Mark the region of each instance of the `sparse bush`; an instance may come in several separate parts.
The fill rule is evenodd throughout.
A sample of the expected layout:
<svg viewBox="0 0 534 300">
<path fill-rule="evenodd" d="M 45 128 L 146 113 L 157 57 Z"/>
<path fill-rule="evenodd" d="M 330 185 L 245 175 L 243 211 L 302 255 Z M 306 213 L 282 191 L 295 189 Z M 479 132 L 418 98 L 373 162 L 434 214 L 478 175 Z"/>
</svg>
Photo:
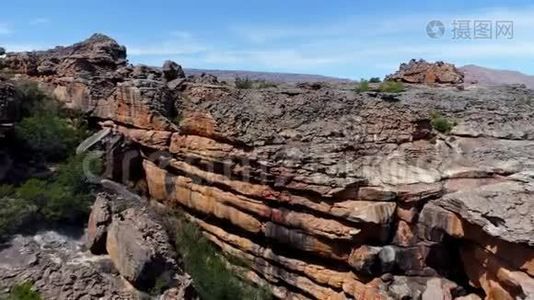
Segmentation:
<svg viewBox="0 0 534 300">
<path fill-rule="evenodd" d="M 185 269 L 192 277 L 195 288 L 201 299 L 208 300 L 214 300 L 225 299 L 229 300 L 238 299 L 271 299 L 271 294 L 263 288 L 257 288 L 248 283 L 241 280 L 227 267 L 225 260 L 211 243 L 202 234 L 196 225 L 179 217 L 176 219 L 177 225 L 176 244 L 178 252 L 182 255 Z"/>
<path fill-rule="evenodd" d="M 38 292 L 33 290 L 33 285 L 29 282 L 24 282 L 26 283 L 18 284 L 11 288 L 11 291 L 9 295 L 6 300 L 41 300 L 42 298 Z"/>
<path fill-rule="evenodd" d="M 378 77 L 373 77 L 369 79 L 369 82 L 372 83 L 380 83 L 381 81 L 382 80 Z"/>
<path fill-rule="evenodd" d="M 249 89 L 253 88 L 253 81 L 251 80 L 247 77 L 244 78 L 236 77 L 234 83 L 235 81 L 235 84 L 236 88 L 241 89 Z"/>
<path fill-rule="evenodd" d="M 431 124 L 434 129 L 440 132 L 445 134 L 449 133 L 456 124 L 456 122 L 455 121 L 451 121 L 444 117 L 438 113 L 433 113 L 431 117 Z"/>
<path fill-rule="evenodd" d="M 271 82 L 264 80 L 257 80 L 256 82 L 256 86 L 258 89 L 262 89 L 267 88 L 277 87 L 277 84 L 273 82 Z"/>
<path fill-rule="evenodd" d="M 359 93 L 369 91 L 369 81 L 362 78 L 358 84 L 358 85 L 355 89 L 355 91 Z"/>
<path fill-rule="evenodd" d="M 380 85 L 379 89 L 381 92 L 394 93 L 399 93 L 404 91 L 405 89 L 404 85 L 400 82 L 392 81 L 385 81 Z"/>
<path fill-rule="evenodd" d="M 183 119 L 182 115 L 183 114 L 179 113 L 173 118 L 172 122 L 177 125 L 179 126 L 181 123 Z"/>
</svg>

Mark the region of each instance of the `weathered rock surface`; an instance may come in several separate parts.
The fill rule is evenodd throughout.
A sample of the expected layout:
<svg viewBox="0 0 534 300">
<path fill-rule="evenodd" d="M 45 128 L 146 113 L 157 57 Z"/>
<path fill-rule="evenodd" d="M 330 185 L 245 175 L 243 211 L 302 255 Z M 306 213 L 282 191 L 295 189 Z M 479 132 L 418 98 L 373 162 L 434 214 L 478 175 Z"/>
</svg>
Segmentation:
<svg viewBox="0 0 534 300">
<path fill-rule="evenodd" d="M 203 230 L 207 237 L 229 255 L 236 255 L 250 263 L 246 278 L 271 286 L 274 294 L 279 298 L 310 299 L 452 299 L 474 293 L 489 299 L 531 298 L 534 274 L 532 173 L 534 168 L 534 126 L 533 91 L 514 86 L 486 87 L 471 85 L 462 90 L 446 85 L 430 87 L 418 83 L 461 84 L 463 76 L 450 64 L 411 61 L 388 79 L 413 83 L 392 102 L 364 93 L 358 93 L 328 85 L 308 87 L 239 90 L 208 78 L 181 78 L 178 66 L 169 63 L 161 69 L 144 66 L 126 66 L 118 44 L 99 37 L 97 42 L 90 39 L 77 46 L 67 47 L 69 56 L 57 51 L 7 55 L 12 68 L 49 87 L 61 100 L 87 111 L 92 117 L 101 119 L 112 132 L 139 146 L 143 155 L 141 178 L 151 198 L 184 210 Z M 124 211 L 108 230 L 107 247 L 120 272 L 133 282 L 149 280 L 141 275 L 157 247 L 145 241 L 143 225 L 150 221 Z M 93 62 L 95 53 L 116 61 L 81 70 L 63 65 L 73 56 Z M 430 123 L 434 111 L 457 124 L 447 136 L 434 130 Z M 46 76 L 31 67 L 53 56 L 59 60 L 55 75 Z M 132 253 L 135 263 L 128 265 L 123 257 Z"/>
<path fill-rule="evenodd" d="M 464 75 L 452 64 L 441 62 L 430 63 L 423 60 L 418 60 L 413 59 L 406 63 L 401 64 L 399 69 L 396 73 L 386 76 L 386 80 L 391 80 L 400 81 L 408 83 L 421 83 L 430 84 L 434 83 L 455 84 L 463 83 Z"/>
<path fill-rule="evenodd" d="M 146 290 L 154 286 L 155 279 L 162 278 L 170 283 L 173 279 L 174 273 L 178 270 L 177 265 L 174 259 L 176 255 L 171 246 L 167 235 L 160 225 L 151 220 L 148 216 L 146 212 L 140 211 L 134 208 L 130 208 L 114 216 L 108 230 L 106 244 L 106 248 L 111 260 L 121 275 L 135 286 L 143 290 Z"/>
<path fill-rule="evenodd" d="M 162 70 L 164 78 L 168 81 L 172 81 L 178 78 L 184 78 L 185 74 L 180 65 L 173 61 L 169 60 L 165 61 L 162 67 Z"/>
<path fill-rule="evenodd" d="M 108 227 L 112 220 L 112 214 L 110 200 L 103 194 L 99 194 L 96 199 L 92 207 L 87 226 L 87 240 L 86 245 L 91 253 L 96 254 L 106 254 L 106 243 Z"/>
<path fill-rule="evenodd" d="M 31 236 L 16 236 L 0 250 L 0 296 L 6 294 L 11 286 L 28 281 L 33 282 L 35 288 L 39 290 L 44 299 L 141 299 L 139 294 L 128 286 L 120 277 L 113 268 L 108 256 L 94 257 L 82 251 L 83 241 L 68 233 L 60 233 L 53 231 L 44 231 Z"/>
<path fill-rule="evenodd" d="M 509 181 L 505 182 L 487 185 L 472 189 L 460 191 L 445 195 L 437 204 L 442 207 L 457 214 L 470 223 L 480 226 L 486 233 L 512 243 L 524 243 L 534 247 L 534 237 L 533 233 L 534 223 L 534 216 L 530 213 L 534 211 L 534 184 Z"/>
<path fill-rule="evenodd" d="M 20 104 L 16 96 L 16 91 L 13 85 L 7 82 L 0 78 L 0 126 L 7 123 L 11 123 L 17 120 L 19 116 L 19 108 Z"/>
</svg>

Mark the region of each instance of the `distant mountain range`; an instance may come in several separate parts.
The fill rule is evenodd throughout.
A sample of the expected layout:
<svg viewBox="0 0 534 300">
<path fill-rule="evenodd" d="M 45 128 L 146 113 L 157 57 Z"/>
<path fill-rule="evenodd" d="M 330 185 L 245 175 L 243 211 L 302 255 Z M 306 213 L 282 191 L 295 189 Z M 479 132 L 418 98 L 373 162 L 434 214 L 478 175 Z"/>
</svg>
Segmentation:
<svg viewBox="0 0 534 300">
<path fill-rule="evenodd" d="M 479 84 L 488 85 L 513 84 L 525 84 L 529 88 L 534 88 L 534 76 L 515 71 L 505 70 L 492 69 L 474 65 L 467 65 L 459 68 L 465 75 L 464 81 L 468 83 L 476 80 Z"/>
<path fill-rule="evenodd" d="M 220 70 L 198 69 L 190 69 L 186 68 L 184 70 L 187 75 L 198 75 L 205 73 L 217 76 L 220 81 L 232 81 L 237 77 L 244 78 L 248 78 L 252 80 L 263 80 L 271 82 L 280 83 L 318 82 L 330 82 L 334 83 L 351 82 L 352 80 L 348 79 L 326 76 L 309 74 L 287 73 L 264 72 L 233 70 Z"/>
<path fill-rule="evenodd" d="M 261 72 L 252 71 L 230 70 L 187 69 L 185 69 L 186 75 L 199 75 L 203 73 L 211 74 L 217 76 L 222 81 L 233 81 L 236 77 L 247 78 L 254 80 L 263 80 L 271 82 L 282 83 L 316 82 L 318 81 L 336 83 L 347 83 L 354 80 L 320 75 L 289 73 Z M 459 68 L 465 75 L 465 82 L 470 83 L 475 81 L 482 85 L 520 84 L 524 84 L 528 87 L 534 89 L 534 76 L 515 71 L 492 69 L 474 65 L 467 65 Z"/>
</svg>

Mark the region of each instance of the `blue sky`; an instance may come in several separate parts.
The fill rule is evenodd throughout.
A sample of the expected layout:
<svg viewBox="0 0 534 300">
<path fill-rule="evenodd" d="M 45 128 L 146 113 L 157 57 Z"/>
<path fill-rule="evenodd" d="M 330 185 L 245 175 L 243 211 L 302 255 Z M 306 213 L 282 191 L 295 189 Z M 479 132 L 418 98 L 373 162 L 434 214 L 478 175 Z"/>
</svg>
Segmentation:
<svg viewBox="0 0 534 300">
<path fill-rule="evenodd" d="M 356 79 L 373 76 L 381 77 L 397 68 L 399 63 L 414 58 L 449 61 L 458 65 L 475 64 L 496 68 L 516 70 L 534 75 L 534 4 L 530 1 L 487 1 L 477 0 L 419 1 L 293 0 L 235 1 L 231 0 L 177 1 L 108 1 L 25 0 L 3 2 L 0 14 L 0 45 L 12 51 L 43 49 L 59 45 L 68 45 L 86 38 L 95 32 L 105 33 L 127 46 L 130 62 L 159 65 L 166 59 L 172 59 L 186 67 L 199 68 L 236 69 L 322 74 Z M 487 20 L 492 22 L 495 32 L 495 21 L 513 21 L 514 39 L 453 39 L 453 20 L 470 20 L 472 28 L 474 20 Z M 428 37 L 425 30 L 430 20 L 440 20 L 445 25 L 445 34 L 436 40 Z"/>
</svg>

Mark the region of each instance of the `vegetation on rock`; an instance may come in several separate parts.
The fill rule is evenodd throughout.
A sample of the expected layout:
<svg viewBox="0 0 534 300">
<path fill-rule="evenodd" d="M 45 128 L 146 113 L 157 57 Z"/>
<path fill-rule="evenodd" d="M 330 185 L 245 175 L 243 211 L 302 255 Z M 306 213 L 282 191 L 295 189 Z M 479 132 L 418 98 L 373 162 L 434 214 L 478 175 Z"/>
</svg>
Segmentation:
<svg viewBox="0 0 534 300">
<path fill-rule="evenodd" d="M 446 134 L 448 134 L 456 124 L 456 122 L 448 119 L 442 116 L 441 114 L 434 112 L 431 116 L 431 124 L 433 128 L 439 132 Z"/>
<path fill-rule="evenodd" d="M 15 137 L 13 147 L 24 160 L 31 160 L 29 167 L 37 167 L 47 170 L 46 178 L 42 175 L 19 182 L 12 185 L 4 184 L 0 185 L 0 238 L 15 231 L 25 224 L 35 221 L 42 222 L 71 222 L 81 220 L 88 212 L 90 204 L 90 194 L 94 186 L 89 182 L 84 173 L 84 168 L 94 174 L 98 174 L 101 167 L 99 159 L 94 159 L 86 155 L 73 156 L 75 148 L 88 133 L 85 123 L 81 117 L 63 108 L 52 98 L 41 92 L 35 84 L 23 82 L 17 85 L 18 94 L 22 101 L 21 114 L 22 120 L 15 125 Z"/>
<path fill-rule="evenodd" d="M 15 131 L 17 144 L 25 152 L 32 153 L 32 157 L 39 160 L 50 161 L 60 161 L 66 159 L 70 153 L 72 153 L 77 145 L 88 135 L 86 127 L 82 118 L 67 110 L 60 106 L 56 101 L 40 91 L 35 84 L 27 83 L 23 83 L 17 86 L 21 100 L 22 105 L 21 110 L 22 119 L 16 126 Z"/>
<path fill-rule="evenodd" d="M 264 80 L 252 80 L 247 77 L 243 78 L 239 77 L 236 77 L 234 82 L 237 89 L 251 89 L 255 88 L 260 89 L 275 87 L 277 87 L 276 83 Z"/>
<path fill-rule="evenodd" d="M 253 88 L 253 81 L 246 77 L 247 78 L 244 78 L 236 77 L 234 82 L 237 89 L 249 89 Z"/>
<path fill-rule="evenodd" d="M 256 81 L 257 85 L 258 90 L 259 89 L 270 88 L 277 87 L 277 85 L 276 83 L 264 80 L 258 80 Z"/>
<path fill-rule="evenodd" d="M 370 89 L 369 85 L 369 81 L 362 78 L 358 84 L 358 85 L 355 89 L 355 91 L 359 93 L 369 91 Z"/>
<path fill-rule="evenodd" d="M 395 93 L 399 93 L 404 91 L 405 89 L 404 85 L 400 82 L 392 81 L 385 81 L 379 86 L 379 90 L 380 92 Z"/>
<path fill-rule="evenodd" d="M 208 300 L 255 299 L 259 300 L 268 299 L 272 299 L 271 294 L 267 289 L 256 287 L 240 279 L 238 275 L 229 268 L 226 258 L 216 249 L 212 243 L 203 236 L 199 228 L 179 214 L 175 213 L 167 216 L 167 220 L 168 226 L 176 238 L 176 247 L 177 251 L 182 257 L 185 271 L 193 277 L 193 284 L 201 299 Z"/>
<path fill-rule="evenodd" d="M 70 158 L 65 162 L 59 165 L 56 173 L 47 180 L 32 178 L 17 187 L 9 185 L 0 185 L 0 236 L 11 233 L 22 225 L 31 221 L 58 222 L 74 222 L 85 219 L 91 203 L 91 190 L 95 187 L 84 174 L 84 167 L 93 174 L 99 174 L 102 165 L 98 159 L 92 159 L 85 155 L 78 155 Z M 89 164 L 84 166 L 84 162 Z"/>
<path fill-rule="evenodd" d="M 34 290 L 33 289 L 33 285 L 29 282 L 24 282 L 26 283 L 19 284 L 11 288 L 11 291 L 9 295 L 6 299 L 7 300 L 41 300 L 42 298 L 38 292 Z"/>
</svg>

